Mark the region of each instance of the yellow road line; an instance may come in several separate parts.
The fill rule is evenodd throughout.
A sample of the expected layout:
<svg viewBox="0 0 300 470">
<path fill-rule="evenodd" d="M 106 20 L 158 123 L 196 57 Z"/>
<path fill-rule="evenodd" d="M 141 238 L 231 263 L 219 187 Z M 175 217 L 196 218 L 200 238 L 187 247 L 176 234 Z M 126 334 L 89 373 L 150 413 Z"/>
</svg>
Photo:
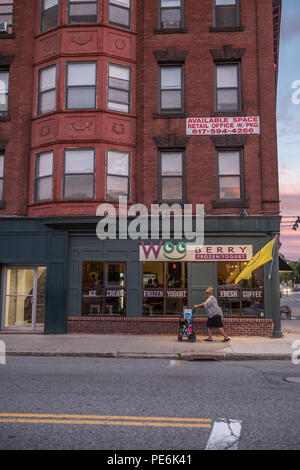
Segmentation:
<svg viewBox="0 0 300 470">
<path fill-rule="evenodd" d="M 66 418 L 79 419 L 106 420 L 116 420 L 153 421 L 174 421 L 178 422 L 182 421 L 185 422 L 206 423 L 210 423 L 213 421 L 208 418 L 188 418 L 166 417 L 155 417 L 121 416 L 97 415 L 56 414 L 52 414 L 16 413 L 0 413 L 0 420 L 2 416 L 3 417 L 37 418 L 55 418 L 62 419 Z"/>
<path fill-rule="evenodd" d="M 19 418 L 0 418 L 0 423 L 22 423 L 53 424 L 85 424 L 104 425 L 127 426 L 137 426 L 160 427 L 169 427 L 192 428 L 211 428 L 211 424 L 198 424 L 196 423 L 190 424 L 175 422 L 167 423 L 169 422 L 162 422 L 124 421 L 94 420 L 81 420 L 58 419 L 37 419 L 33 418 L 29 419 Z"/>
</svg>

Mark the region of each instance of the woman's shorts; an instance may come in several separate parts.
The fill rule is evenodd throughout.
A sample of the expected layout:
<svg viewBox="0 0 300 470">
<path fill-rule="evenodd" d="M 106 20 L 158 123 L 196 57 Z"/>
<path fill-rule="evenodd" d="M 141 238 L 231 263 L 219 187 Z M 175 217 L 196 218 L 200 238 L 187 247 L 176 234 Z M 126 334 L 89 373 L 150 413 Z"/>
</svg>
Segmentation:
<svg viewBox="0 0 300 470">
<path fill-rule="evenodd" d="M 208 318 L 207 323 L 207 328 L 222 328 L 224 327 L 222 319 L 223 318 L 219 315 L 215 315 L 214 317 L 210 318 Z"/>
</svg>

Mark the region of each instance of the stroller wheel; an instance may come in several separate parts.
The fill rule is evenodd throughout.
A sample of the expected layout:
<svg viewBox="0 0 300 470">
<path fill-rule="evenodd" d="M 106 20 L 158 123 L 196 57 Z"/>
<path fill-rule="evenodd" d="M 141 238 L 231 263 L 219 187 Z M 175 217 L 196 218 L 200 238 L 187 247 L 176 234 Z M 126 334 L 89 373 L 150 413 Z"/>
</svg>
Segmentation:
<svg viewBox="0 0 300 470">
<path fill-rule="evenodd" d="M 191 333 L 188 337 L 188 341 L 191 342 L 195 342 L 196 340 L 196 335 L 193 333 Z"/>
<path fill-rule="evenodd" d="M 178 335 L 178 341 L 180 341 L 181 343 L 182 339 L 182 335 Z"/>
</svg>

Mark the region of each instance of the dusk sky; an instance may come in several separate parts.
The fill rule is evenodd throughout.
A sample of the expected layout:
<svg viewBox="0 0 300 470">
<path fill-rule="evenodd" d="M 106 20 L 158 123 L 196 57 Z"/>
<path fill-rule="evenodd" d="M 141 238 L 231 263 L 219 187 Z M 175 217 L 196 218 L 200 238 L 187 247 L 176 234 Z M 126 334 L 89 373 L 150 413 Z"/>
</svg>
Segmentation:
<svg viewBox="0 0 300 470">
<path fill-rule="evenodd" d="M 283 0 L 283 4 L 279 66 L 278 100 L 277 107 L 278 129 L 278 143 L 280 190 L 282 216 L 300 216 L 300 166 L 299 162 L 300 146 L 300 58 L 299 54 L 300 48 L 300 0 Z M 292 226 L 296 219 L 295 217 L 290 219 L 283 218 L 282 225 L 281 240 L 282 244 L 280 251 L 290 260 L 300 260 L 300 223 L 298 231 L 293 231 Z"/>
</svg>

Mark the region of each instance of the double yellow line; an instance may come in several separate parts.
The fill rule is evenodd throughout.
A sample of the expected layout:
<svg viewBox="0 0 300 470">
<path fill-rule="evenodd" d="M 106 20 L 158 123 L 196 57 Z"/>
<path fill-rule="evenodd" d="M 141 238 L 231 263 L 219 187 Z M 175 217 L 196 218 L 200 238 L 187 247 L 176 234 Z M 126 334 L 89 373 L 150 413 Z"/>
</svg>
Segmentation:
<svg viewBox="0 0 300 470">
<path fill-rule="evenodd" d="M 192 428 L 211 428 L 211 419 L 197 418 L 156 417 L 121 416 L 97 415 L 84 415 L 62 414 L 42 414 L 8 413 L 0 413 L 0 423 L 22 423 L 53 424 L 73 424 L 104 425 L 129 426 L 169 427 Z"/>
</svg>

